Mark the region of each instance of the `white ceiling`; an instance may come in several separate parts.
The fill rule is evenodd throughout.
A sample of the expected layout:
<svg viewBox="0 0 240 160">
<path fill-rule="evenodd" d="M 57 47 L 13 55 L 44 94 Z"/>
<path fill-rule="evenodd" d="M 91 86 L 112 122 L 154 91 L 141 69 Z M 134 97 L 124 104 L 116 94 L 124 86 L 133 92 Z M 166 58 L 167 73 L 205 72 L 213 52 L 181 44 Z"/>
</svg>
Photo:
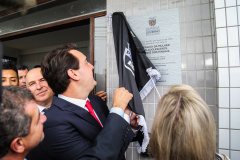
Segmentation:
<svg viewBox="0 0 240 160">
<path fill-rule="evenodd" d="M 2 43 L 4 47 L 13 48 L 13 49 L 22 50 L 28 50 L 38 48 L 46 47 L 50 46 L 61 45 L 67 43 L 74 42 L 89 41 L 89 25 L 84 25 L 76 27 L 61 30 L 50 32 L 33 36 L 26 37 L 12 40 L 6 41 Z"/>
</svg>

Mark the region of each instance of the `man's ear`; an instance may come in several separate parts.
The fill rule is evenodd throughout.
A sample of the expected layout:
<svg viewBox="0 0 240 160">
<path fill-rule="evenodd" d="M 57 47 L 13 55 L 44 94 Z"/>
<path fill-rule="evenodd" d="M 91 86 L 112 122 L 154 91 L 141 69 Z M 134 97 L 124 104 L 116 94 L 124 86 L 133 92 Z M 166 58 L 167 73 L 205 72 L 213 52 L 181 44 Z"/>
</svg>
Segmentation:
<svg viewBox="0 0 240 160">
<path fill-rule="evenodd" d="M 16 138 L 12 141 L 10 146 L 11 150 L 17 153 L 23 153 L 25 150 L 25 146 L 24 146 L 22 138 L 18 137 Z"/>
<path fill-rule="evenodd" d="M 80 80 L 79 72 L 78 71 L 73 69 L 69 69 L 67 72 L 68 76 L 72 79 L 76 81 Z"/>
</svg>

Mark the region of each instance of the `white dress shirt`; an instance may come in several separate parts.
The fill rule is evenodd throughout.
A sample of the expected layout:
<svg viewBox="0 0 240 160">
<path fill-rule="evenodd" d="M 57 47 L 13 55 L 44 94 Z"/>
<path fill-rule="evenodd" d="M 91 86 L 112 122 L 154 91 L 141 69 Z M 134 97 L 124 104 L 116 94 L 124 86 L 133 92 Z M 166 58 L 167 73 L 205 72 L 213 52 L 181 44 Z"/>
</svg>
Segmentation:
<svg viewBox="0 0 240 160">
<path fill-rule="evenodd" d="M 44 114 L 44 111 L 43 110 L 47 108 L 50 108 L 50 106 L 48 107 L 41 106 L 37 104 L 37 106 L 39 110 L 40 113 L 43 114 Z"/>
<path fill-rule="evenodd" d="M 58 97 L 65 100 L 78 106 L 81 107 L 87 111 L 88 111 L 87 107 L 84 105 L 86 105 L 86 101 L 88 100 L 91 101 L 88 98 L 84 100 L 80 99 L 73 98 L 67 97 L 61 94 L 58 94 Z M 116 107 L 112 107 L 114 108 L 111 108 L 110 113 L 115 113 L 119 115 L 125 119 L 129 124 L 130 122 L 130 116 L 124 113 L 124 111 L 120 108 Z M 94 112 L 96 116 L 100 122 L 102 125 L 102 123 L 98 117 L 98 116 L 95 111 Z M 135 134 L 138 131 L 133 129 L 132 129 Z"/>
<path fill-rule="evenodd" d="M 88 98 L 84 100 L 80 99 L 73 98 L 67 97 L 61 94 L 58 94 L 58 97 L 65 100 L 78 106 L 84 109 L 89 112 L 86 106 L 84 105 L 86 105 L 86 101 L 89 100 L 90 101 Z M 101 124 L 102 124 L 102 123 L 98 116 L 96 112 L 94 111 L 95 114 Z"/>
</svg>

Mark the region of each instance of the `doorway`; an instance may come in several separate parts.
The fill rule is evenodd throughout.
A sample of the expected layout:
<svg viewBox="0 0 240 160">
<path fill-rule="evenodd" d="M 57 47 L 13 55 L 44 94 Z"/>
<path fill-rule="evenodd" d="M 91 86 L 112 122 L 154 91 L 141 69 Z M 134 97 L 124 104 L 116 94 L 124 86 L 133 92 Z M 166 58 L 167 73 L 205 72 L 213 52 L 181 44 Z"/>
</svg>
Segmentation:
<svg viewBox="0 0 240 160">
<path fill-rule="evenodd" d="M 101 12 L 96 14 L 86 16 L 63 21 L 61 23 L 57 22 L 56 24 L 45 25 L 37 28 L 33 28 L 30 30 L 25 30 L 11 34 L 8 36 L 0 36 L 1 41 L 2 39 L 3 51 L 3 55 L 6 56 L 12 57 L 17 59 L 17 64 L 23 64 L 27 65 L 31 69 L 36 65 L 40 64 L 42 59 L 47 53 L 53 49 L 66 43 L 76 43 L 79 51 L 85 54 L 89 62 L 94 65 L 96 61 L 97 65 L 95 67 L 94 72 L 95 78 L 98 83 L 98 87 L 96 87 L 94 92 L 101 90 L 106 91 L 106 40 L 106 25 L 105 18 L 101 17 L 107 13 L 105 12 Z M 100 24 L 103 22 L 105 24 Z M 97 48 L 96 50 L 95 45 Z"/>
</svg>

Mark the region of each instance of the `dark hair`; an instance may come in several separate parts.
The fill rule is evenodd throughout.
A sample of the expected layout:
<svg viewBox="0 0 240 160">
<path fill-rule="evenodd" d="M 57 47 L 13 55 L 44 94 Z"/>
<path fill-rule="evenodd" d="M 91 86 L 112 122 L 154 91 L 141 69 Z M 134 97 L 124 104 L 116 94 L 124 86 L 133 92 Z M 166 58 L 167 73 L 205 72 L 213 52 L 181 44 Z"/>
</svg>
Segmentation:
<svg viewBox="0 0 240 160">
<path fill-rule="evenodd" d="M 18 137 L 24 137 L 28 135 L 30 131 L 31 122 L 32 120 L 31 116 L 27 115 L 25 112 L 25 106 L 29 101 L 34 100 L 34 97 L 30 91 L 26 89 L 24 89 L 18 86 L 4 86 L 3 88 L 2 97 L 2 101 L 0 107 L 0 158 L 4 157 L 7 153 L 10 148 L 10 145 L 13 140 Z"/>
<path fill-rule="evenodd" d="M 16 72 L 17 76 L 18 79 L 18 71 L 15 65 L 10 61 L 7 62 L 3 62 L 3 64 L 2 69 L 5 70 L 12 70 Z"/>
<path fill-rule="evenodd" d="M 19 65 L 18 67 L 17 65 L 17 70 L 25 70 L 25 69 L 29 70 L 27 66 L 25 65 Z"/>
<path fill-rule="evenodd" d="M 77 58 L 68 52 L 72 50 L 76 49 L 76 45 L 71 43 L 69 43 L 55 49 L 47 54 L 43 59 L 41 63 L 41 70 L 44 78 L 48 83 L 48 84 L 52 89 L 55 94 L 60 94 L 66 91 L 68 86 L 69 86 L 70 81 L 67 72 L 70 69 L 79 69 L 79 62 Z"/>
</svg>

